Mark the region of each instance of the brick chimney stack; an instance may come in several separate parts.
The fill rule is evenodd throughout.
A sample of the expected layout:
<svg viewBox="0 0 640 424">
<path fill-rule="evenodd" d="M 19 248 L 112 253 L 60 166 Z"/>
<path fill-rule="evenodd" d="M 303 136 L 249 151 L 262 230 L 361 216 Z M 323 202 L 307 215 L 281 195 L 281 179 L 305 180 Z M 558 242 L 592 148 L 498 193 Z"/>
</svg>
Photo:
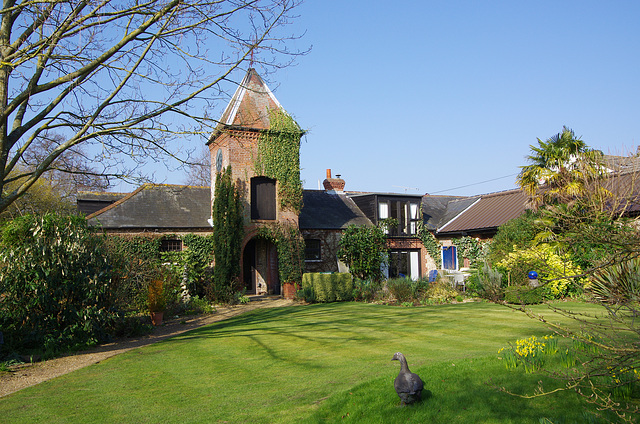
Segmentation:
<svg viewBox="0 0 640 424">
<path fill-rule="evenodd" d="M 326 191 L 330 193 L 342 194 L 344 189 L 345 184 L 345 180 L 341 179 L 339 174 L 337 177 L 339 178 L 332 178 L 331 173 L 331 169 L 326 169 L 326 178 L 323 182 L 323 185 Z"/>
</svg>

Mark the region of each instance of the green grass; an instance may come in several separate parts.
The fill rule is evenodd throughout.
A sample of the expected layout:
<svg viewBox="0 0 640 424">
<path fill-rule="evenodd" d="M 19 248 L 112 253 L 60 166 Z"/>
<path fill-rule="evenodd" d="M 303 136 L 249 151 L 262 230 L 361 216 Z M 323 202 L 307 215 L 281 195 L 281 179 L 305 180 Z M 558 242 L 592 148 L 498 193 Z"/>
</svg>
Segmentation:
<svg viewBox="0 0 640 424">
<path fill-rule="evenodd" d="M 498 358 L 498 349 L 519 338 L 544 335 L 549 332 L 543 325 L 507 308 L 486 303 L 472 303 L 414 308 L 405 308 L 354 303 L 343 303 L 256 310 L 108 360 L 0 399 L 0 416 L 5 423 L 180 423 L 243 422 L 260 423 L 283 422 L 332 422 L 343 421 L 375 423 L 437 422 L 448 423 L 466 422 L 530 423 L 546 417 L 557 423 L 584 422 L 581 402 L 574 393 L 528 401 L 498 392 L 490 385 L 506 386 L 518 392 L 532 392 L 541 377 L 524 374 L 522 367 L 508 372 Z M 404 352 L 412 371 L 422 375 L 429 397 L 417 405 L 402 408 L 392 386 L 400 366 L 390 358 L 397 351 Z M 594 310 L 593 305 L 569 304 L 573 309 Z"/>
</svg>

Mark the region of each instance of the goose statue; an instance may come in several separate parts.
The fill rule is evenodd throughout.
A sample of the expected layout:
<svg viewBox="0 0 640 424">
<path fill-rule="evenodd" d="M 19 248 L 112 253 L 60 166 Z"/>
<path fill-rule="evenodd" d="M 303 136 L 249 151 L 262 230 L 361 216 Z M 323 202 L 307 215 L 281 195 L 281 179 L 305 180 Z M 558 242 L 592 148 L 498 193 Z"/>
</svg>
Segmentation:
<svg viewBox="0 0 640 424">
<path fill-rule="evenodd" d="M 410 372 L 405 356 L 402 353 L 398 352 L 393 355 L 392 361 L 397 359 L 401 365 L 400 371 L 394 382 L 394 387 L 403 404 L 411 404 L 421 400 L 421 395 L 423 388 L 423 382 L 417 374 Z"/>
</svg>

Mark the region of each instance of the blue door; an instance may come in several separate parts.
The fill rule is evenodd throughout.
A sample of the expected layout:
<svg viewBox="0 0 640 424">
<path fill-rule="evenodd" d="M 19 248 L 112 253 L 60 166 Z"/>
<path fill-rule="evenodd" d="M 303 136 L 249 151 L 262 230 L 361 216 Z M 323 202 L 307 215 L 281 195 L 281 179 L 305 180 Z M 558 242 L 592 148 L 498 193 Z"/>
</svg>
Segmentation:
<svg viewBox="0 0 640 424">
<path fill-rule="evenodd" d="M 455 246 L 450 246 L 448 247 L 443 247 L 442 253 L 442 257 L 443 269 L 456 270 L 457 268 L 457 255 Z"/>
</svg>

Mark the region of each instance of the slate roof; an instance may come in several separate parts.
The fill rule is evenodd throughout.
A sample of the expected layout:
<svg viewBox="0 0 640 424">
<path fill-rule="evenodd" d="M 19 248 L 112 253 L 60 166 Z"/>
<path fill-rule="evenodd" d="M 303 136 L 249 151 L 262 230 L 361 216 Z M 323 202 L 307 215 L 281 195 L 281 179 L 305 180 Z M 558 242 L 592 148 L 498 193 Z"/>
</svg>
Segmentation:
<svg viewBox="0 0 640 424">
<path fill-rule="evenodd" d="M 89 225 L 98 225 L 106 229 L 154 229 L 171 228 L 175 229 L 188 228 L 211 228 L 208 220 L 211 216 L 211 193 L 209 187 L 201 187 L 178 185 L 154 184 L 145 184 L 116 202 L 87 217 Z"/>
<path fill-rule="evenodd" d="M 129 193 L 101 192 L 94 192 L 80 191 L 76 196 L 76 203 L 78 211 L 86 215 L 90 215 L 119 200 L 126 196 Z"/>
<path fill-rule="evenodd" d="M 303 207 L 299 217 L 299 226 L 301 230 L 308 229 L 343 229 L 352 224 L 373 226 L 373 224 L 356 205 L 354 201 L 344 194 L 328 193 L 322 190 L 303 190 Z"/>
<path fill-rule="evenodd" d="M 427 229 L 431 231 L 436 231 L 474 203 L 478 198 L 478 196 L 471 197 L 455 196 L 436 196 L 426 194 L 422 199 L 421 210 L 422 208 L 423 219 Z"/>
</svg>

